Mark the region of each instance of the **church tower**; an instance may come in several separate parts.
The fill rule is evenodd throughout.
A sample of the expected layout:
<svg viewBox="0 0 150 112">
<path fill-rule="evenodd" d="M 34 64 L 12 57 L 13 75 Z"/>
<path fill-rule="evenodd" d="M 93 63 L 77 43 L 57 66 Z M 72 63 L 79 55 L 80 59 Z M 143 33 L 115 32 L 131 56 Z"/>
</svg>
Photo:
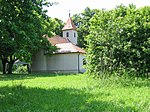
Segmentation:
<svg viewBox="0 0 150 112">
<path fill-rule="evenodd" d="M 70 42 L 71 42 L 75 45 L 77 45 L 77 37 L 78 39 L 77 29 L 72 20 L 70 16 L 70 15 L 69 13 L 69 17 L 65 25 L 62 30 L 63 32 L 63 37 L 64 37 L 70 40 Z"/>
</svg>

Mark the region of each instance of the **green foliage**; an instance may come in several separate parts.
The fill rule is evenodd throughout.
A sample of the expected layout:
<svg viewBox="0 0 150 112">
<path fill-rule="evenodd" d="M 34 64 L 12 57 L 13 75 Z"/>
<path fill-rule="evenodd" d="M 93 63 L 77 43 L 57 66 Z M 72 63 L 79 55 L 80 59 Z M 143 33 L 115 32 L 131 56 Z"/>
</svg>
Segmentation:
<svg viewBox="0 0 150 112">
<path fill-rule="evenodd" d="M 46 34 L 52 35 L 51 30 L 53 26 L 50 25 L 51 21 L 48 21 L 48 17 L 46 16 L 46 12 L 47 11 L 43 10 L 43 6 L 47 6 L 52 5 L 45 0 L 13 0 L 15 1 L 9 0 L 1 0 L 0 3 L 0 30 L 0 57 L 2 61 L 3 59 L 4 65 L 7 61 L 9 65 L 8 73 L 9 71 L 11 74 L 12 65 L 15 61 L 19 59 L 23 61 L 30 62 L 31 60 L 32 54 L 36 51 L 40 49 L 44 49 L 50 52 L 52 52 L 54 49 L 48 41 L 48 40 L 42 37 L 45 33 Z"/>
<path fill-rule="evenodd" d="M 0 61 L 0 73 L 2 71 L 2 67 L 1 60 Z"/>
<path fill-rule="evenodd" d="M 62 29 L 64 25 L 64 22 L 63 21 L 58 19 L 59 18 L 54 18 L 53 21 L 54 22 L 53 25 L 54 23 L 53 29 L 52 31 L 56 34 L 55 35 L 63 36 L 62 35 Z"/>
<path fill-rule="evenodd" d="M 129 79 L 131 77 L 123 76 L 127 78 L 123 78 L 117 79 L 120 77 L 112 77 L 109 79 L 103 79 L 95 80 L 84 75 L 77 75 L 47 74 L 31 74 L 29 75 L 0 75 L 0 103 L 1 101 L 0 110 L 1 112 L 10 111 L 15 111 L 27 112 L 31 111 L 38 112 L 50 112 L 48 111 L 57 112 L 101 112 L 130 112 L 150 112 L 149 104 L 150 106 L 150 95 L 149 97 L 150 89 L 150 83 L 148 79 L 141 79 L 143 78 L 133 80 L 132 84 L 128 85 L 124 85 L 124 83 L 129 82 L 134 78 Z M 118 82 L 122 81 L 122 85 Z"/>
<path fill-rule="evenodd" d="M 83 47 L 81 48 L 86 48 L 87 46 L 86 36 L 89 35 L 90 29 L 89 30 L 90 23 L 89 19 L 90 20 L 95 14 L 99 12 L 99 10 L 97 9 L 92 9 L 92 10 L 88 7 L 86 8 L 85 9 L 82 13 L 81 13 L 73 15 L 72 20 L 73 18 L 73 22 L 74 22 L 78 29 L 78 46 Z"/>
<path fill-rule="evenodd" d="M 133 5 L 131 5 L 127 7 L 120 5 L 113 10 L 107 11 L 103 10 L 93 17 L 90 21 L 91 25 L 90 26 L 90 34 L 88 35 L 87 64 L 87 73 L 92 74 L 96 76 L 99 76 L 103 74 L 110 74 L 114 72 L 114 71 L 118 73 L 120 75 L 127 71 L 128 71 L 129 74 L 136 74 L 136 76 L 144 76 L 149 74 L 150 72 L 150 43 L 149 45 L 150 37 L 150 7 L 145 7 L 138 9 Z"/>
<path fill-rule="evenodd" d="M 150 79 L 139 77 L 138 78 L 134 76 L 132 76 L 127 72 L 125 72 L 122 76 L 118 76 L 118 74 L 116 73 L 114 73 L 110 76 L 106 76 L 106 73 L 105 75 L 104 73 L 105 77 L 99 78 L 95 80 L 97 82 L 100 87 L 116 87 L 114 88 L 119 87 L 117 88 L 122 87 L 132 87 L 130 88 L 135 87 L 135 88 L 137 87 L 141 88 L 142 87 L 148 87 L 149 89 L 150 85 Z"/>
<path fill-rule="evenodd" d="M 21 74 L 28 74 L 27 66 L 20 66 L 16 67 L 15 71 L 14 72 L 14 73 Z"/>
</svg>

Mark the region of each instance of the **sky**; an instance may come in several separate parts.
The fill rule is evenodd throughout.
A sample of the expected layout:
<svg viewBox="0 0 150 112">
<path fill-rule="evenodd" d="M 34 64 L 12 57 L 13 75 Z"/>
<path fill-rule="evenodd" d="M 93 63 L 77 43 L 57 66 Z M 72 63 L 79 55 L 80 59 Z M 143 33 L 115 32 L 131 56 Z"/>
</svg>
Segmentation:
<svg viewBox="0 0 150 112">
<path fill-rule="evenodd" d="M 127 6 L 132 3 L 138 7 L 138 8 L 141 7 L 146 6 L 150 6 L 150 0 L 47 0 L 50 2 L 58 2 L 58 4 L 56 5 L 51 6 L 45 9 L 47 9 L 48 10 L 47 15 L 53 18 L 57 18 L 64 21 L 64 22 L 68 19 L 69 15 L 69 9 L 72 17 L 75 13 L 76 14 L 83 12 L 83 10 L 87 7 L 91 8 L 92 9 L 99 9 L 106 8 L 104 9 L 109 10 L 114 8 L 118 5 L 122 4 L 126 6 Z"/>
</svg>

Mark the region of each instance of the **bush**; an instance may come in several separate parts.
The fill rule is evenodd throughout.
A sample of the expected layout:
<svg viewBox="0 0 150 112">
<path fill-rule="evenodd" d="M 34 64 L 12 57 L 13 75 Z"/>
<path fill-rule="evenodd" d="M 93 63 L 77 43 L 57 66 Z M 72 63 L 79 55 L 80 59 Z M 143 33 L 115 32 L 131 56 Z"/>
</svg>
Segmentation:
<svg viewBox="0 0 150 112">
<path fill-rule="evenodd" d="M 110 76 L 103 78 L 105 77 L 100 78 L 99 81 L 99 86 L 102 87 L 150 87 L 150 79 L 146 79 L 141 77 L 138 78 L 134 76 L 130 76 L 132 75 L 128 72 L 123 72 L 125 73 L 121 75 L 123 76 L 118 76 L 118 74 L 116 73 L 114 73 Z"/>
<path fill-rule="evenodd" d="M 110 11 L 107 11 L 103 10 L 96 15 L 91 19 L 90 32 L 87 39 L 88 44 L 87 53 L 87 66 L 86 66 L 88 75 L 89 74 L 93 74 L 95 76 L 99 76 L 103 74 L 111 74 L 115 72 L 121 75 L 125 72 L 130 72 L 130 75 L 136 74 L 134 75 L 139 76 L 145 76 L 149 74 L 150 72 L 150 62 L 149 64 L 150 56 L 150 46 L 150 17 L 149 19 L 150 11 L 150 7 L 145 7 L 140 9 L 136 9 L 136 7 L 132 5 L 128 7 L 122 6 L 123 5 L 119 6 L 115 9 Z"/>
<path fill-rule="evenodd" d="M 14 73 L 21 74 L 27 74 L 28 73 L 27 68 L 26 66 L 18 66 L 14 72 Z"/>
</svg>

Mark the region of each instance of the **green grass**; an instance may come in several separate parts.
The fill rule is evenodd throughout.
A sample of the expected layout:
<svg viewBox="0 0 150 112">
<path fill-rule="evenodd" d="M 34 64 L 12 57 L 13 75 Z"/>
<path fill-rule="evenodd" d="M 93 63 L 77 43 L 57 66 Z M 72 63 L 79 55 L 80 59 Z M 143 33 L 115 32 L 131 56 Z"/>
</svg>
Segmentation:
<svg viewBox="0 0 150 112">
<path fill-rule="evenodd" d="M 126 78 L 128 79 L 117 77 L 112 77 L 108 79 L 102 79 L 96 80 L 89 78 L 85 75 L 81 74 L 75 75 L 47 74 L 39 74 L 37 75 L 0 75 L 0 112 L 150 112 L 150 84 L 149 79 L 144 79 Z"/>
</svg>

